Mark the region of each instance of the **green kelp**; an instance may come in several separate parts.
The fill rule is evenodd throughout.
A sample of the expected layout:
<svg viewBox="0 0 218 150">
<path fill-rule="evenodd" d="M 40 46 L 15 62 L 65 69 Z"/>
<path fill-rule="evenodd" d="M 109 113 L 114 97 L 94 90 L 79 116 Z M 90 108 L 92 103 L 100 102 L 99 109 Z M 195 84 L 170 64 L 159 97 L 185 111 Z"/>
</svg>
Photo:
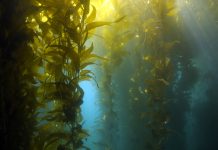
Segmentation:
<svg viewBox="0 0 218 150">
<path fill-rule="evenodd" d="M 156 1 L 150 5 L 150 9 L 152 9 L 152 13 L 150 14 L 150 18 L 145 26 L 146 31 L 148 39 L 145 42 L 148 49 L 148 53 L 149 59 L 145 60 L 149 65 L 149 69 L 147 73 L 147 78 L 145 78 L 145 83 L 147 87 L 146 114 L 146 122 L 145 126 L 148 130 L 149 135 L 150 133 L 150 138 L 146 140 L 147 144 L 146 147 L 149 149 L 159 150 L 164 149 L 165 143 L 169 137 L 170 129 L 167 127 L 171 117 L 169 113 L 169 104 L 171 99 L 168 94 L 168 90 L 172 87 L 172 83 L 174 72 L 171 55 L 174 45 L 180 43 L 173 36 L 170 40 L 166 35 L 170 28 L 166 22 L 169 17 L 175 17 L 177 10 L 175 7 L 174 0 L 172 0 L 165 3 L 162 1 Z M 147 29 L 147 26 L 153 27 L 155 29 Z"/>
<path fill-rule="evenodd" d="M 84 91 L 79 84 L 80 81 L 87 80 L 94 78 L 91 70 L 86 69 L 86 67 L 94 63 L 95 58 L 99 57 L 93 53 L 93 44 L 87 48 L 85 44 L 89 37 L 89 31 L 94 29 L 94 28 L 109 24 L 111 22 L 94 22 L 96 14 L 95 6 L 89 14 L 90 4 L 88 0 L 82 1 L 70 1 L 72 0 L 61 1 L 57 0 L 53 1 L 48 1 L 38 0 L 34 2 L 38 10 L 38 13 L 28 17 L 27 21 L 29 24 L 28 26 L 35 31 L 34 43 L 30 45 L 34 50 L 34 54 L 36 55 L 35 62 L 38 66 L 38 75 L 35 77 L 39 85 L 37 99 L 42 106 L 38 110 L 38 122 L 37 131 L 33 139 L 32 149 L 56 149 L 60 150 L 67 149 L 78 149 L 80 148 L 89 149 L 83 145 L 83 140 L 87 138 L 88 134 L 87 131 L 82 128 L 82 119 L 80 106 L 83 102 Z"/>
<path fill-rule="evenodd" d="M 127 17 L 124 10 L 126 8 L 127 2 L 109 1 L 106 3 L 100 3 L 98 7 L 103 7 L 103 6 L 107 7 L 110 14 L 109 16 L 104 16 L 104 20 L 111 20 L 111 18 L 120 18 L 115 21 L 116 23 L 109 27 L 102 29 L 96 33 L 104 39 L 96 40 L 96 43 L 103 43 L 102 47 L 104 54 L 102 54 L 106 60 L 101 62 L 101 67 L 102 69 L 100 73 L 100 79 L 99 86 L 100 96 L 99 103 L 101 111 L 101 114 L 97 122 L 100 126 L 96 127 L 99 135 L 99 140 L 95 142 L 95 147 L 98 149 L 118 149 L 118 144 L 117 142 L 119 134 L 119 128 L 117 112 L 116 91 L 115 87 L 117 83 L 114 83 L 114 74 L 123 60 L 127 54 L 126 45 L 131 38 L 130 33 L 128 28 L 123 28 L 123 25 L 127 27 L 128 23 L 127 21 Z M 101 16 L 105 13 L 109 13 L 104 10 L 99 10 Z"/>
<path fill-rule="evenodd" d="M 136 52 L 137 58 L 141 58 L 136 61 L 137 68 L 130 79 L 132 83 L 129 90 L 132 106 L 131 104 L 132 117 L 134 129 L 140 126 L 139 132 L 144 131 L 146 144 L 145 149 L 159 149 L 170 148 L 169 139 L 176 141 L 182 149 L 184 148 L 182 144 L 185 140 L 180 137 L 182 132 L 178 133 L 179 130 L 184 129 L 184 123 L 182 126 L 182 121 L 184 120 L 186 111 L 190 105 L 188 103 L 190 92 L 188 92 L 196 80 L 188 81 L 192 77 L 185 76 L 188 74 L 192 74 L 195 79 L 196 75 L 196 70 L 193 65 L 192 60 L 191 48 L 185 45 L 180 32 L 175 30 L 181 26 L 179 15 L 179 11 L 174 0 L 170 0 L 165 2 L 161 1 L 149 1 L 149 3 L 145 9 L 144 22 L 139 19 L 135 19 L 142 23 L 137 23 L 139 32 L 137 34 L 137 38 L 141 38 L 143 44 Z M 145 130 L 141 129 L 140 124 L 145 124 Z M 183 87 L 184 83 L 188 87 Z M 190 54 L 186 54 L 189 50 Z M 178 119 L 174 119 L 177 115 Z M 139 8 L 140 4 L 136 7 Z M 180 73 L 183 73 L 182 77 Z M 177 93 L 181 93 L 178 96 Z M 178 124 L 180 120 L 180 126 Z M 144 50 L 140 50 L 144 48 Z M 175 93 L 175 95 L 171 93 Z"/>
</svg>

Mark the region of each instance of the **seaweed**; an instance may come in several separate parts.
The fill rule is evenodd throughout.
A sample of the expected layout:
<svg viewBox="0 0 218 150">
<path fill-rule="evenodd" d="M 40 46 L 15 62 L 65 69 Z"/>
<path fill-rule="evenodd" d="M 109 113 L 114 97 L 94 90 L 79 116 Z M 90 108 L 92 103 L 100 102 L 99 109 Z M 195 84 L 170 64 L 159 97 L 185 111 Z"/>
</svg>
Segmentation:
<svg viewBox="0 0 218 150">
<path fill-rule="evenodd" d="M 89 8 L 90 4 L 88 0 L 72 1 L 68 0 L 64 1 L 54 0 L 56 1 L 49 1 L 37 0 L 34 5 L 39 9 L 38 13 L 28 17 L 28 26 L 35 31 L 34 43 L 30 44 L 34 51 L 37 60 L 40 60 L 38 71 L 36 77 L 36 79 L 39 84 L 37 99 L 43 106 L 37 109 L 39 114 L 37 118 L 38 122 L 37 130 L 35 135 L 33 138 L 32 149 L 77 149 L 82 148 L 89 149 L 83 146 L 83 140 L 87 138 L 88 132 L 82 128 L 81 103 L 82 105 L 84 92 L 78 83 L 85 80 L 95 79 L 91 70 L 85 69 L 89 65 L 94 64 L 95 59 L 100 57 L 93 53 L 93 44 L 87 48 L 86 43 L 89 37 L 90 30 L 104 25 L 111 24 L 111 22 L 94 22 L 96 11 L 94 5 L 92 11 L 89 15 Z"/>
<path fill-rule="evenodd" d="M 114 24 L 108 28 L 102 28 L 102 30 L 98 31 L 97 34 L 101 35 L 102 39 L 101 39 L 95 43 L 103 43 L 103 48 L 104 52 L 103 57 L 106 58 L 105 60 L 100 62 L 101 64 L 102 74 L 100 74 L 100 78 L 99 87 L 100 94 L 99 103 L 101 111 L 101 114 L 97 122 L 101 127 L 97 127 L 97 132 L 101 138 L 95 143 L 94 142 L 95 146 L 101 149 L 118 149 L 117 139 L 119 135 L 119 128 L 117 108 L 118 103 L 116 101 L 116 95 L 117 93 L 115 88 L 114 79 L 114 75 L 116 71 L 122 63 L 126 56 L 127 56 L 126 45 L 131 38 L 129 31 L 128 33 L 129 28 L 121 28 L 125 25 L 127 25 L 126 21 L 127 16 L 125 14 L 119 6 L 122 4 L 123 8 L 126 3 L 124 2 L 111 1 L 107 4 L 114 8 L 110 16 L 103 19 L 118 18 L 114 22 Z M 104 10 L 102 10 L 102 15 L 104 15 Z M 101 13 L 101 10 L 98 11 Z"/>
</svg>

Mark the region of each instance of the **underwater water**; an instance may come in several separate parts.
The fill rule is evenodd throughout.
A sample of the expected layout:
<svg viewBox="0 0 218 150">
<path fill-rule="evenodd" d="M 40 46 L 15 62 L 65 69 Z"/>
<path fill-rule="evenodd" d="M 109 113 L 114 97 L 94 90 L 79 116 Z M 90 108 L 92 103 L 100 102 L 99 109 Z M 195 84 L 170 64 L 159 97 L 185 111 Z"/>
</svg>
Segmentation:
<svg viewBox="0 0 218 150">
<path fill-rule="evenodd" d="M 5 150 L 218 150 L 218 57 L 218 0 L 62 0 L 10 0 L 1 0 L 0 5 L 0 123 L 1 142 L 0 149 Z"/>
<path fill-rule="evenodd" d="M 217 105 L 218 105 L 217 79 L 218 35 L 218 15 L 209 6 L 217 7 L 217 1 L 210 2 L 203 0 L 186 0 L 188 1 L 177 0 L 175 6 L 179 11 L 177 15 L 183 25 L 173 28 L 174 32 L 178 32 L 177 36 L 173 35 L 165 35 L 173 37 L 163 37 L 167 39 L 170 38 L 177 40 L 178 36 L 183 40 L 180 44 L 182 44 L 180 51 L 186 51 L 171 55 L 181 55 L 179 60 L 173 60 L 178 66 L 174 68 L 175 70 L 173 85 L 175 88 L 169 96 L 172 101 L 169 104 L 166 111 L 169 113 L 170 118 L 166 125 L 172 133 L 166 136 L 164 146 L 160 148 L 156 148 L 147 146 L 145 141 L 153 136 L 146 132 L 145 121 L 138 119 L 146 110 L 146 96 L 140 96 L 137 94 L 143 94 L 144 81 L 143 78 L 132 80 L 133 74 L 144 75 L 140 73 L 138 67 L 142 67 L 137 62 L 139 58 L 143 53 L 144 47 L 140 46 L 138 54 L 131 51 L 137 46 L 143 43 L 136 43 L 132 39 L 124 49 L 128 54 L 124 56 L 118 66 L 114 66 L 111 62 L 109 69 L 113 70 L 110 79 L 109 83 L 111 83 L 110 91 L 104 91 L 100 93 L 104 87 L 99 87 L 98 91 L 100 98 L 96 95 L 93 99 L 104 99 L 106 94 L 114 94 L 108 97 L 114 105 L 109 105 L 116 115 L 111 117 L 112 113 L 107 111 L 109 108 L 102 107 L 101 104 L 96 104 L 92 108 L 99 107 L 102 118 L 97 115 L 92 116 L 96 121 L 96 127 L 90 126 L 86 127 L 95 133 L 88 138 L 88 141 L 92 141 L 94 144 L 86 143 L 91 149 L 131 150 L 135 149 L 142 150 L 164 149 L 169 150 L 214 150 L 218 149 L 218 131 L 217 127 L 218 119 Z M 130 90 L 139 90 L 134 94 L 135 98 L 130 96 Z M 85 92 L 91 90 L 91 88 L 84 88 Z M 103 139 L 95 140 L 96 135 Z M 97 75 L 100 70 L 93 70 Z M 108 121 L 103 119 L 108 114 Z M 135 105 L 129 101 L 136 101 Z M 87 98 L 84 104 L 89 103 Z M 102 119 L 103 127 L 99 120 Z M 109 127 L 108 123 L 114 125 Z M 144 69 L 147 69 L 145 63 Z M 84 113 L 84 119 L 87 117 Z M 129 12 L 133 14 L 136 12 Z M 105 51 L 102 47 L 101 50 Z"/>
</svg>

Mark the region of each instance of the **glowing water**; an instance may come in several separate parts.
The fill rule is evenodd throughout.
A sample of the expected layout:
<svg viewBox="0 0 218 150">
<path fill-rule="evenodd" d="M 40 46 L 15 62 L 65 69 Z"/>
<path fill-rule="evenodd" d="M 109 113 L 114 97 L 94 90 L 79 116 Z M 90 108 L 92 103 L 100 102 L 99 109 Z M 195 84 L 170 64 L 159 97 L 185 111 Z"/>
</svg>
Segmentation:
<svg viewBox="0 0 218 150">
<path fill-rule="evenodd" d="M 90 136 L 89 136 L 87 141 L 84 141 L 86 146 L 91 147 L 93 147 L 93 142 L 96 140 L 97 136 L 96 138 L 94 131 L 95 133 L 95 127 L 96 123 L 95 123 L 97 116 L 98 118 L 99 112 L 97 104 L 96 106 L 97 98 L 96 96 L 97 92 L 97 87 L 95 83 L 93 82 L 88 81 L 84 81 L 80 83 L 80 85 L 83 89 L 84 90 L 84 94 L 83 103 L 81 109 L 82 109 L 82 113 L 84 121 L 83 128 L 87 130 Z"/>
</svg>

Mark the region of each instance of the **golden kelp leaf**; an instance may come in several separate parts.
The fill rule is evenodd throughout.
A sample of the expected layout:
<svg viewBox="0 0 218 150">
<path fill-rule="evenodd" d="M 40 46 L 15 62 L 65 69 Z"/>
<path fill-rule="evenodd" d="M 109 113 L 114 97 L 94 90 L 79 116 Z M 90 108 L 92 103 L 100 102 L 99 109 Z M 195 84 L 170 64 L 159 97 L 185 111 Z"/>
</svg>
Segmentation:
<svg viewBox="0 0 218 150">
<path fill-rule="evenodd" d="M 88 132 L 86 130 L 82 130 L 78 133 L 80 134 L 78 135 L 80 139 L 83 139 L 87 137 L 88 136 L 89 136 Z"/>
<path fill-rule="evenodd" d="M 87 15 L 89 12 L 90 0 L 80 0 L 79 2 L 82 4 L 84 9 L 83 8 L 83 12 L 84 14 L 82 15 L 86 16 L 87 16 Z"/>
<path fill-rule="evenodd" d="M 87 76 L 81 76 L 79 77 L 79 81 L 87 81 L 93 79 L 93 77 L 89 75 L 85 75 Z"/>
<path fill-rule="evenodd" d="M 103 60 L 108 60 L 108 59 L 95 54 L 91 54 L 90 57 L 91 58 L 95 58 Z"/>
<path fill-rule="evenodd" d="M 88 24 L 87 23 L 86 30 L 87 31 L 97 28 L 98 27 L 99 27 L 107 25 L 109 25 L 113 22 L 107 22 L 99 21 L 95 21 L 97 22 L 92 22 Z"/>
<path fill-rule="evenodd" d="M 90 56 L 92 52 L 94 47 L 93 44 L 93 42 L 90 47 L 88 49 L 82 50 L 80 55 L 81 59 L 79 60 L 86 60 L 84 59 L 89 58 L 89 56 Z"/>
<path fill-rule="evenodd" d="M 64 63 L 63 62 L 63 57 L 62 57 L 58 55 L 53 55 L 51 56 L 46 56 L 45 60 L 46 60 L 51 63 L 60 64 Z"/>
<path fill-rule="evenodd" d="M 52 44 L 54 45 L 50 45 L 47 47 L 56 48 L 62 51 L 63 53 L 65 51 L 69 51 L 71 49 L 69 47 L 62 45 L 60 45 L 56 44 L 58 45 Z"/>
<path fill-rule="evenodd" d="M 95 58 L 94 59 L 109 60 L 105 58 L 92 53 L 87 53 L 85 54 L 81 54 L 82 56 L 80 58 L 81 65 L 82 63 L 91 62 L 95 61 L 96 60 L 91 61 L 91 59 Z"/>
<path fill-rule="evenodd" d="M 124 16 L 122 17 L 121 17 L 116 20 L 112 22 L 97 21 L 93 22 L 87 24 L 86 29 L 86 31 L 88 31 L 96 28 L 99 27 L 112 24 L 113 23 L 117 23 L 124 19 L 126 17 Z"/>
<path fill-rule="evenodd" d="M 166 50 L 171 50 L 176 44 L 180 43 L 180 42 L 176 40 L 174 41 L 168 42 L 164 42 L 163 45 L 163 49 Z"/>
<path fill-rule="evenodd" d="M 86 22 L 89 23 L 90 23 L 94 21 L 96 17 L 96 9 L 92 4 L 92 9 L 93 7 L 91 14 L 87 17 Z"/>
<path fill-rule="evenodd" d="M 158 81 L 160 81 L 166 85 L 168 86 L 169 84 L 169 82 L 164 79 L 158 79 Z"/>
<path fill-rule="evenodd" d="M 80 65 L 80 69 L 83 69 L 88 66 L 91 65 L 96 64 L 92 62 L 81 62 Z"/>
<path fill-rule="evenodd" d="M 178 9 L 176 8 L 172 9 L 167 13 L 167 16 L 176 16 L 178 12 Z"/>
<path fill-rule="evenodd" d="M 78 34 L 76 26 L 75 28 L 70 28 L 66 26 L 64 27 L 66 28 L 68 35 L 69 33 L 70 38 L 74 40 L 74 42 L 79 43 L 80 41 L 80 34 Z"/>
<path fill-rule="evenodd" d="M 44 54 L 46 56 L 61 56 L 62 57 L 64 52 L 62 51 L 58 51 L 52 50 L 54 51 L 49 51 Z"/>
<path fill-rule="evenodd" d="M 80 76 L 95 75 L 94 74 L 91 70 L 83 70 L 80 72 Z"/>
<path fill-rule="evenodd" d="M 119 18 L 114 21 L 113 23 L 117 23 L 123 20 L 126 16 L 123 16 Z"/>
</svg>

